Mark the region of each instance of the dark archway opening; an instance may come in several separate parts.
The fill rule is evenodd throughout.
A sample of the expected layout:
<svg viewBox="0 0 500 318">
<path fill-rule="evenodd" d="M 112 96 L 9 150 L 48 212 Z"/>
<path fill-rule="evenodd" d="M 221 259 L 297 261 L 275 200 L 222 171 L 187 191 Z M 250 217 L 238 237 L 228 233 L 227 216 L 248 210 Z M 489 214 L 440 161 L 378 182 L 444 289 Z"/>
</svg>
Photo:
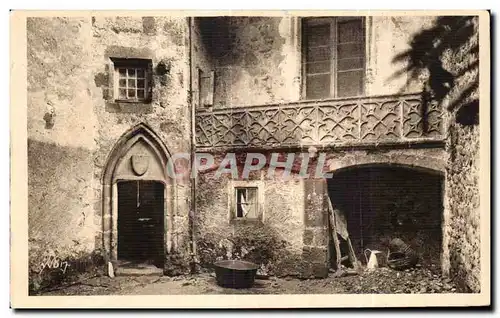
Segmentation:
<svg viewBox="0 0 500 318">
<path fill-rule="evenodd" d="M 155 265 L 156 267 L 163 268 L 164 256 L 164 185 L 160 182 L 135 180 L 137 181 L 118 181 L 118 260 L 135 264 L 141 263 Z"/>
<path fill-rule="evenodd" d="M 425 172 L 409 168 L 393 166 L 361 166 L 342 170 L 335 173 L 333 177 L 328 180 L 328 190 L 330 199 L 334 208 L 340 210 L 345 215 L 350 238 L 356 255 L 360 261 L 365 262 L 364 249 L 387 251 L 389 241 L 394 238 L 399 238 L 412 247 L 420 255 L 420 265 L 427 267 L 439 268 L 442 248 L 442 225 L 443 209 L 442 176 L 438 174 Z"/>
</svg>

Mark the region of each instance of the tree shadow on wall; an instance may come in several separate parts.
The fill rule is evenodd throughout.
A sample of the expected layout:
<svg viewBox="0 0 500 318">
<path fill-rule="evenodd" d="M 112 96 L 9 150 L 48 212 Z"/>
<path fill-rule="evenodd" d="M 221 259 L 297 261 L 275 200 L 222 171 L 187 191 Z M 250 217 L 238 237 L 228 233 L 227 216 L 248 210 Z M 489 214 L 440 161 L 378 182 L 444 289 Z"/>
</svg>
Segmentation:
<svg viewBox="0 0 500 318">
<path fill-rule="evenodd" d="M 478 80 L 479 54 L 479 44 L 477 40 L 477 31 L 478 21 L 476 16 L 442 16 L 437 18 L 433 25 L 415 34 L 411 40 L 409 49 L 396 55 L 391 62 L 396 63 L 406 62 L 405 66 L 393 74 L 391 78 L 397 78 L 407 73 L 408 79 L 405 88 L 413 81 L 420 80 L 422 74 L 428 73 L 424 81 L 423 98 L 424 106 L 422 112 L 425 114 L 431 100 L 440 103 L 452 94 L 455 96 L 447 107 L 448 112 L 460 108 L 457 118 L 459 122 L 461 117 L 469 121 L 471 117 L 478 121 L 478 107 L 479 103 L 477 95 L 479 84 Z M 450 62 L 446 63 L 446 58 L 451 58 Z M 464 81 L 465 85 L 459 84 Z"/>
</svg>

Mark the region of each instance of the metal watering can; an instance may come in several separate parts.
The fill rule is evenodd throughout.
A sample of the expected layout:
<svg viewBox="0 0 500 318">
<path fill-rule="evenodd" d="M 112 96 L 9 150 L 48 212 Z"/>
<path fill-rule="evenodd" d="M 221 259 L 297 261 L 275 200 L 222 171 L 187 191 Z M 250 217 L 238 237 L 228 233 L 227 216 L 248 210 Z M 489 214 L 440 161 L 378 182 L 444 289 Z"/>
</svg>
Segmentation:
<svg viewBox="0 0 500 318">
<path fill-rule="evenodd" d="M 373 269 L 378 268 L 378 263 L 377 254 L 381 253 L 381 251 L 375 250 L 365 249 L 364 253 L 367 263 L 367 269 Z M 370 253 L 369 259 L 367 253 L 368 252 Z"/>
</svg>

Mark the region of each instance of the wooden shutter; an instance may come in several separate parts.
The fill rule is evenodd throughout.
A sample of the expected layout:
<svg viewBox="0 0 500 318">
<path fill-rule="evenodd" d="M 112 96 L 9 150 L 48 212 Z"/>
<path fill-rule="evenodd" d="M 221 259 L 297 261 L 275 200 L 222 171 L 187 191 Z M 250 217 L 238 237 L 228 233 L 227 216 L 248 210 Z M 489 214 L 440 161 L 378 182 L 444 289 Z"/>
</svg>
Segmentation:
<svg viewBox="0 0 500 318">
<path fill-rule="evenodd" d="M 200 99 L 200 106 L 205 107 L 209 106 L 213 106 L 214 92 L 214 71 L 210 71 L 206 74 L 200 70 L 199 75 L 199 87 L 200 91 L 199 95 Z"/>
</svg>

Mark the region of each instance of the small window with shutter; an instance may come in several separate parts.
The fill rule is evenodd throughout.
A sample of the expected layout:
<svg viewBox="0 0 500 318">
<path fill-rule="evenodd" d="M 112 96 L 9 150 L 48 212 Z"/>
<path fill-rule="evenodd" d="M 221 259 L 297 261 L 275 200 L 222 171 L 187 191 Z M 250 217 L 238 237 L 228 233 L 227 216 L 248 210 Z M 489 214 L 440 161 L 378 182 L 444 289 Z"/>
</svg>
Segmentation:
<svg viewBox="0 0 500 318">
<path fill-rule="evenodd" d="M 213 106 L 214 92 L 214 71 L 203 72 L 200 68 L 198 75 L 199 91 L 199 105 L 202 107 L 208 107 Z"/>
<path fill-rule="evenodd" d="M 304 18 L 303 23 L 303 94 L 306 99 L 320 99 L 325 98 L 359 96 L 364 94 L 365 70 L 365 38 L 364 17 L 329 17 L 327 18 Z"/>
<path fill-rule="evenodd" d="M 253 187 L 239 187 L 235 188 L 236 202 L 236 206 L 234 218 L 238 219 L 257 219 L 258 217 L 257 188 Z"/>
<path fill-rule="evenodd" d="M 229 186 L 228 191 L 230 204 L 229 211 L 229 217 L 230 223 L 236 223 L 249 221 L 263 222 L 264 218 L 264 200 L 262 191 L 263 187 L 262 181 L 252 180 L 239 181 L 233 180 Z"/>
</svg>

